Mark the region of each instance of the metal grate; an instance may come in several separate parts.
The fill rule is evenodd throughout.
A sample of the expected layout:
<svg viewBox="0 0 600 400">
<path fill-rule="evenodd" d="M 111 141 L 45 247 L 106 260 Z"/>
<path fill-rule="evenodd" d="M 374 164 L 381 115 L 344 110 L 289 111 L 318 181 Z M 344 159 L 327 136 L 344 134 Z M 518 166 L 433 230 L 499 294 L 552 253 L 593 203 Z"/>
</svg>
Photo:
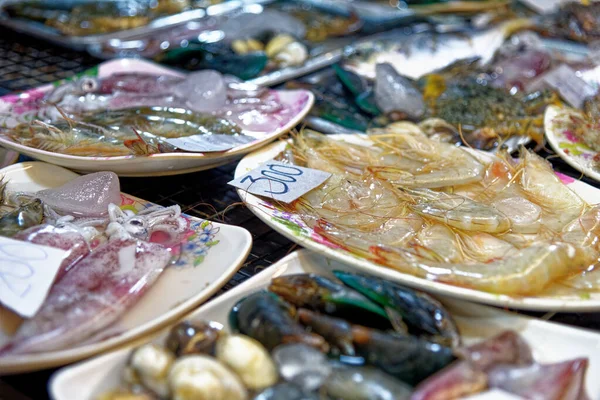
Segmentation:
<svg viewBox="0 0 600 400">
<path fill-rule="evenodd" d="M 55 47 L 31 38 L 0 28 L 0 95 L 33 87 L 59 80 L 98 64 L 98 60 L 86 54 Z M 17 36 L 19 41 L 14 41 Z"/>
</svg>

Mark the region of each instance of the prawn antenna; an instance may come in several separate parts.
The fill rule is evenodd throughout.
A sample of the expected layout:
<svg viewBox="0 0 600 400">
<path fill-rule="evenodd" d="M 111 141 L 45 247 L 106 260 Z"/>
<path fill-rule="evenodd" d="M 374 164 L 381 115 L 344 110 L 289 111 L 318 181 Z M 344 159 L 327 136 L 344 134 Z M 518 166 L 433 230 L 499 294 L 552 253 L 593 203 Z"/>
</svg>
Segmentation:
<svg viewBox="0 0 600 400">
<path fill-rule="evenodd" d="M 71 130 L 73 130 L 73 125 L 74 121 L 56 104 L 54 104 L 55 107 L 60 114 L 67 122 Z"/>
<path fill-rule="evenodd" d="M 462 131 L 462 125 L 460 124 L 459 123 L 458 128 L 459 135 L 462 141 L 465 145 L 471 149 L 473 149 L 473 148 L 470 143 L 469 143 L 466 141 Z"/>
</svg>

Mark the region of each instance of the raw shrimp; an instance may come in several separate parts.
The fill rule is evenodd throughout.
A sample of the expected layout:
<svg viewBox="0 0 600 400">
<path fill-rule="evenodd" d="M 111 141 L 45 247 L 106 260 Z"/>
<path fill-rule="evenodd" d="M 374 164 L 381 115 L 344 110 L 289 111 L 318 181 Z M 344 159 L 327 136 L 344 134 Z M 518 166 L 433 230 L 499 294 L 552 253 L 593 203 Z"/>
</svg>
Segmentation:
<svg viewBox="0 0 600 400">
<path fill-rule="evenodd" d="M 359 227 L 363 229 L 375 228 L 389 221 L 390 218 L 400 218 L 406 215 L 408 210 L 404 201 L 384 182 L 368 177 L 364 179 L 357 179 L 351 176 L 336 173 L 324 185 L 308 193 L 296 206 L 306 209 L 306 212 L 319 218 L 334 219 L 336 223 L 352 227 Z"/>
<path fill-rule="evenodd" d="M 369 136 L 380 148 L 387 150 L 376 165 L 369 166 L 368 170 L 377 178 L 386 180 L 395 185 L 413 188 L 438 188 L 469 183 L 480 180 L 484 172 L 484 165 L 463 149 L 447 143 L 443 143 L 427 138 L 424 134 L 420 135 L 401 133 L 374 135 Z"/>
<path fill-rule="evenodd" d="M 374 249 L 374 258 L 379 262 L 406 273 L 459 286 L 467 287 L 488 292 L 512 295 L 526 295 L 538 293 L 551 282 L 572 274 L 580 273 L 595 261 L 597 255 L 593 252 L 566 243 L 556 242 L 540 242 L 532 245 L 524 249 L 511 252 L 500 259 L 489 262 L 448 264 L 431 258 L 426 254 L 405 250 L 393 250 L 381 247 Z"/>
<path fill-rule="evenodd" d="M 545 160 L 530 151 L 523 149 L 520 154 L 521 158 L 521 162 L 517 167 L 521 174 L 519 182 L 527 199 L 541 207 L 542 211 L 541 219 L 543 224 L 550 229 L 558 232 L 568 223 L 579 217 L 585 210 L 586 204 L 578 195 L 561 182 L 554 172 L 550 164 Z"/>
<path fill-rule="evenodd" d="M 307 167 L 318 169 L 334 173 L 348 172 L 359 175 L 363 173 L 364 169 L 368 166 L 371 160 L 378 156 L 380 150 L 360 145 L 331 139 L 324 135 L 314 131 L 308 130 L 303 130 L 295 139 L 295 156 L 305 163 Z"/>
<path fill-rule="evenodd" d="M 458 195 L 452 195 L 427 189 L 416 189 L 407 192 L 414 196 L 416 203 L 409 206 L 418 214 L 444 223 L 450 226 L 468 231 L 473 231 L 493 233 L 501 233 L 511 229 L 511 223 L 508 217 L 496 209 L 483 203 L 476 202 L 468 198 Z"/>
<path fill-rule="evenodd" d="M 133 154 L 132 150 L 126 147 L 123 141 L 127 139 L 135 139 L 135 136 L 117 138 L 109 130 L 90 124 L 68 120 L 61 120 L 50 124 L 37 120 L 27 123 L 22 123 L 5 133 L 10 138 L 23 145 L 47 151 L 78 156 L 124 156 Z"/>
<path fill-rule="evenodd" d="M 350 175 L 334 174 L 325 184 L 309 193 L 295 203 L 293 207 L 302 213 L 306 223 L 317 231 L 322 230 L 336 237 L 338 242 L 367 252 L 371 243 L 384 243 L 390 246 L 401 246 L 421 229 L 423 222 L 422 218 L 409 209 L 402 193 L 397 193 L 386 183 L 370 177 L 363 179 L 357 179 Z"/>
<path fill-rule="evenodd" d="M 492 155 L 457 148 L 453 145 L 429 139 L 416 124 L 402 122 L 383 129 L 371 130 L 371 136 L 356 138 L 358 145 L 339 142 L 314 132 L 298 134 L 286 161 L 332 172 L 332 177 L 323 185 L 306 194 L 288 207 L 299 215 L 310 228 L 335 245 L 356 255 L 415 276 L 489 292 L 511 295 L 530 295 L 539 293 L 555 283 L 573 279 L 596 263 L 599 255 L 600 207 L 590 207 L 558 178 L 545 160 L 524 149 L 517 160 L 502 152 Z"/>
<path fill-rule="evenodd" d="M 419 232 L 418 239 L 422 246 L 431 250 L 439 256 L 446 262 L 458 262 L 464 259 L 458 247 L 457 237 L 451 229 L 443 225 L 437 224 L 426 227 Z"/>
<path fill-rule="evenodd" d="M 516 248 L 508 242 L 487 233 L 482 232 L 470 233 L 465 232 L 459 234 L 459 245 L 462 252 L 468 259 L 486 263 L 493 260 L 500 259 L 507 255 L 512 253 Z"/>
</svg>

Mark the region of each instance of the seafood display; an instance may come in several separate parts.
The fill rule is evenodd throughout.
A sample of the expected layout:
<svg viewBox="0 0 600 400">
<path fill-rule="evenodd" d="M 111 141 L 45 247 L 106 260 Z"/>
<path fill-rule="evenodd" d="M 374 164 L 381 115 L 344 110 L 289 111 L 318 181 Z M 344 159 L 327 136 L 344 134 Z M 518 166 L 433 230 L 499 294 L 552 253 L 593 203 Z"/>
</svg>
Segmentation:
<svg viewBox="0 0 600 400">
<path fill-rule="evenodd" d="M 326 243 L 347 251 L 356 256 L 410 275 L 448 284 L 492 293 L 516 296 L 534 296 L 543 294 L 548 287 L 578 275 L 585 275 L 592 270 L 599 255 L 597 245 L 598 233 L 595 221 L 597 206 L 588 204 L 564 184 L 555 174 L 548 162 L 529 150 L 522 148 L 518 159 L 501 152 L 495 155 L 475 152 L 430 138 L 416 125 L 404 122 L 373 131 L 368 140 L 357 141 L 338 140 L 307 130 L 295 136 L 290 148 L 277 158 L 302 166 L 330 172 L 332 176 L 322 185 L 289 204 L 277 206 L 300 220 Z"/>
<path fill-rule="evenodd" d="M 6 340 L 0 338 L 0 360 L 24 355 L 69 349 L 82 343 L 90 343 L 102 339 L 101 332 L 105 331 L 135 305 L 163 274 L 166 269 L 177 263 L 182 255 L 182 245 L 194 231 L 189 220 L 181 214 L 179 206 L 166 207 L 150 206 L 134 213 L 129 205 L 121 209 L 122 199 L 118 177 L 113 172 L 101 172 L 76 178 L 59 187 L 35 192 L 8 192 L 4 194 L 4 208 L 14 208 L 0 217 L 0 235 L 11 238 L 67 251 L 48 294 L 41 306 L 32 318 L 23 318 Z"/>
<path fill-rule="evenodd" d="M 98 2 L 93 2 L 82 0 L 68 1 L 26 1 L 10 2 L 3 6 L 3 11 L 12 17 L 38 21 L 48 26 L 56 29 L 64 35 L 77 36 L 96 35 L 135 28 L 143 26 L 158 18 L 209 5 L 211 2 L 206 2 L 186 0 L 113 0 Z"/>
<path fill-rule="evenodd" d="M 251 292 L 236 303 L 230 313 L 229 326 L 197 319 L 183 322 L 173 327 L 162 344 L 158 341 L 142 345 L 132 350 L 122 374 L 122 385 L 99 395 L 97 400 L 116 400 L 124 397 L 174 399 L 339 399 L 456 399 L 494 389 L 528 398 L 542 390 L 546 399 L 586 399 L 585 377 L 589 360 L 582 358 L 544 365 L 535 361 L 528 343 L 515 331 L 508 330 L 474 344 L 464 345 L 451 315 L 438 301 L 426 294 L 371 276 L 334 270 L 335 277 L 306 273 L 275 275 L 266 291 Z"/>
<path fill-rule="evenodd" d="M 0 239 L 17 246 L 48 247 L 39 269 L 0 259 L 0 288 L 18 296 L 12 282 L 40 279 L 31 310 L 0 292 L 0 374 L 60 366 L 131 343 L 128 347 L 92 361 L 99 371 L 111 364 L 110 387 L 94 387 L 78 400 L 194 400 L 417 400 L 458 399 L 498 392 L 515 397 L 550 400 L 584 400 L 600 388 L 588 378 L 598 374 L 596 355 L 572 350 L 562 337 L 540 341 L 540 331 L 531 334 L 530 319 L 470 304 L 463 300 L 544 312 L 600 310 L 600 195 L 552 160 L 558 157 L 583 174 L 600 181 L 600 2 L 562 2 L 551 10 L 548 4 L 502 0 L 323 1 L 319 0 L 111 0 L 9 1 L 0 4 L 0 24 L 32 23 L 39 30 L 77 42 L 98 58 L 118 58 L 52 84 L 0 97 L 0 145 L 90 175 L 54 179 L 55 165 L 26 166 L 18 173 L 6 168 L 0 181 Z M 156 195 L 170 206 L 154 205 L 122 193 L 118 174 L 134 177 L 190 173 L 227 165 L 256 150 L 239 164 L 230 185 L 237 187 L 242 203 L 225 196 L 209 215 L 226 218 L 231 207 L 243 205 L 287 239 L 327 255 L 318 266 L 276 266 L 256 280 L 183 319 L 232 277 L 251 251 L 253 236 L 239 227 L 237 235 L 217 235 L 221 228 L 182 213 L 182 209 L 206 215 L 205 193 L 195 191 L 225 180 L 231 169 L 218 176 L 189 176 L 198 183 Z M 284 191 L 254 189 L 276 181 Z M 208 250 L 221 242 L 223 251 L 207 259 Z M 259 152 L 260 147 L 290 132 L 288 137 Z M 284 253 L 267 248 L 265 257 Z M 280 250 L 290 244 L 272 239 Z M 158 333 L 142 345 L 141 336 Z M 565 344 L 561 352 L 543 351 Z M 597 337 L 584 344 L 597 347 Z"/>
<path fill-rule="evenodd" d="M 535 28 L 532 20 L 520 18 L 506 21 L 487 29 L 448 34 L 430 33 L 407 35 L 399 31 L 386 33 L 380 39 L 354 46 L 346 59 L 331 69 L 296 82 L 288 82 L 288 88 L 311 88 L 317 96 L 317 105 L 311 114 L 319 119 L 359 132 L 397 120 L 409 120 L 422 123 L 430 129 L 449 132 L 448 140 L 485 150 L 494 149 L 513 139 L 533 140 L 540 149 L 544 144 L 543 116 L 546 106 L 567 103 L 579 108 L 587 98 L 596 95 L 598 88 L 597 64 L 589 54 L 579 54 L 569 50 L 555 49 L 531 30 Z M 313 120 L 308 121 L 314 128 L 325 129 L 330 133 L 336 133 L 335 126 L 320 125 Z"/>
<path fill-rule="evenodd" d="M 20 117 L 16 122 L 6 123 L 0 131 L 5 137 L 23 145 L 50 152 L 87 157 L 138 156 L 181 151 L 217 152 L 248 144 L 264 137 L 265 115 L 280 118 L 286 114 L 273 91 L 243 83 L 214 71 L 207 70 L 191 73 L 184 77 L 138 73 L 116 73 L 104 79 L 85 76 L 58 86 L 44 96 L 35 100 L 35 113 Z M 195 146 L 191 147 L 182 144 L 182 138 L 193 140 Z"/>
</svg>

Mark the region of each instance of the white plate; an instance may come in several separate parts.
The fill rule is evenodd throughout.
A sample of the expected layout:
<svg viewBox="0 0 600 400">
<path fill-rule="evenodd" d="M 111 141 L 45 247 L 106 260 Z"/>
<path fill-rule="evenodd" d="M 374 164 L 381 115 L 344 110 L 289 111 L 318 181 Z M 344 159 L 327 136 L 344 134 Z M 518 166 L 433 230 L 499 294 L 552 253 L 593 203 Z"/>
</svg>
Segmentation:
<svg viewBox="0 0 600 400">
<path fill-rule="evenodd" d="M 268 201 L 238 189 L 238 194 L 252 212 L 272 228 L 294 242 L 328 257 L 345 263 L 359 271 L 375 275 L 433 293 L 504 307 L 520 309 L 547 311 L 600 311 L 600 293 L 596 292 L 585 293 L 575 292 L 569 295 L 530 297 L 515 297 L 488 293 L 424 279 L 400 272 L 359 257 L 330 243 L 306 225 L 298 215 L 282 211 Z M 246 173 L 279 154 L 286 146 L 287 142 L 279 142 L 270 145 L 245 157 L 238 165 L 235 172 L 236 178 Z M 556 173 L 562 181 L 589 203 L 600 203 L 600 190 L 564 175 Z M 356 136 L 340 135 L 331 135 L 327 137 L 356 142 Z M 480 152 L 480 157 L 485 157 L 486 153 Z"/>
<path fill-rule="evenodd" d="M 163 153 L 142 157 L 127 156 L 111 157 L 85 157 L 68 155 L 41 150 L 19 144 L 6 137 L 0 137 L 0 145 L 37 159 L 85 173 L 100 171 L 112 171 L 122 176 L 157 176 L 181 174 L 213 168 L 230 162 L 269 143 L 287 132 L 299 123 L 312 107 L 315 96 L 308 90 L 278 90 L 274 92 L 284 109 L 280 112 L 265 117 L 269 125 L 269 129 L 265 131 L 253 131 L 248 133 L 261 139 L 223 152 L 207 153 Z M 120 72 L 137 72 L 182 76 L 182 74 L 154 63 L 136 59 L 120 59 L 102 63 L 97 68 L 83 73 L 103 78 Z M 21 93 L 19 96 L 11 95 L 0 97 L 0 113 L 18 116 L 34 113 L 36 108 L 33 104 L 34 100 L 53 88 L 51 84 Z"/>
<path fill-rule="evenodd" d="M 560 107 L 554 106 L 549 106 L 546 110 L 544 118 L 545 135 L 548 142 L 551 147 L 565 162 L 576 170 L 597 181 L 600 181 L 600 171 L 594 168 L 594 164 L 593 159 L 597 152 L 590 148 L 582 141 L 566 130 L 555 127 L 553 121 L 560 112 Z"/>
<path fill-rule="evenodd" d="M 166 269 L 156 282 L 141 299 L 116 323 L 103 333 L 112 335 L 105 339 L 91 344 L 82 344 L 65 350 L 27 355 L 0 357 L 0 375 L 4 374 L 38 370 L 63 365 L 89 357 L 140 338 L 173 322 L 195 308 L 219 290 L 236 272 L 248 256 L 252 242 L 251 234 L 243 228 L 210 222 L 187 216 L 199 233 L 196 238 L 191 238 L 186 244 L 179 263 Z M 64 184 L 78 175 L 61 167 L 38 162 L 18 163 L 0 170 L 0 174 L 9 179 L 8 191 L 35 191 Z M 142 209 L 148 202 L 123 194 L 122 199 L 122 206 L 132 209 Z M 8 339 L 0 330 L 0 347 Z"/>
<path fill-rule="evenodd" d="M 9 150 L 2 148 L 0 148 L 0 168 L 3 168 L 15 163 L 18 159 L 19 157 L 19 153 Z"/>
<path fill-rule="evenodd" d="M 535 360 L 544 363 L 556 362 L 581 357 L 588 357 L 590 362 L 587 374 L 586 387 L 593 399 L 600 398 L 600 381 L 594 378 L 600 374 L 600 351 L 593 351 L 600 348 L 600 335 L 587 331 L 547 322 L 502 311 L 489 307 L 464 302 L 445 297 L 440 299 L 453 315 L 457 323 L 464 342 L 468 344 L 484 340 L 508 329 L 517 331 L 531 346 Z M 348 270 L 347 266 L 305 250 L 302 250 L 291 254 L 245 282 L 198 309 L 187 317 L 188 320 L 197 321 L 208 320 L 221 323 L 228 330 L 228 315 L 231 308 L 238 300 L 257 290 L 267 287 L 273 277 L 298 273 L 316 273 L 330 276 L 332 270 Z M 131 348 L 116 351 L 58 371 L 52 378 L 49 385 L 50 396 L 56 400 L 93 400 L 100 394 L 118 386 L 121 373 Z M 153 341 L 160 344 L 164 343 L 167 330 L 158 335 Z M 490 400 L 491 396 L 482 396 L 479 398 Z"/>
</svg>

